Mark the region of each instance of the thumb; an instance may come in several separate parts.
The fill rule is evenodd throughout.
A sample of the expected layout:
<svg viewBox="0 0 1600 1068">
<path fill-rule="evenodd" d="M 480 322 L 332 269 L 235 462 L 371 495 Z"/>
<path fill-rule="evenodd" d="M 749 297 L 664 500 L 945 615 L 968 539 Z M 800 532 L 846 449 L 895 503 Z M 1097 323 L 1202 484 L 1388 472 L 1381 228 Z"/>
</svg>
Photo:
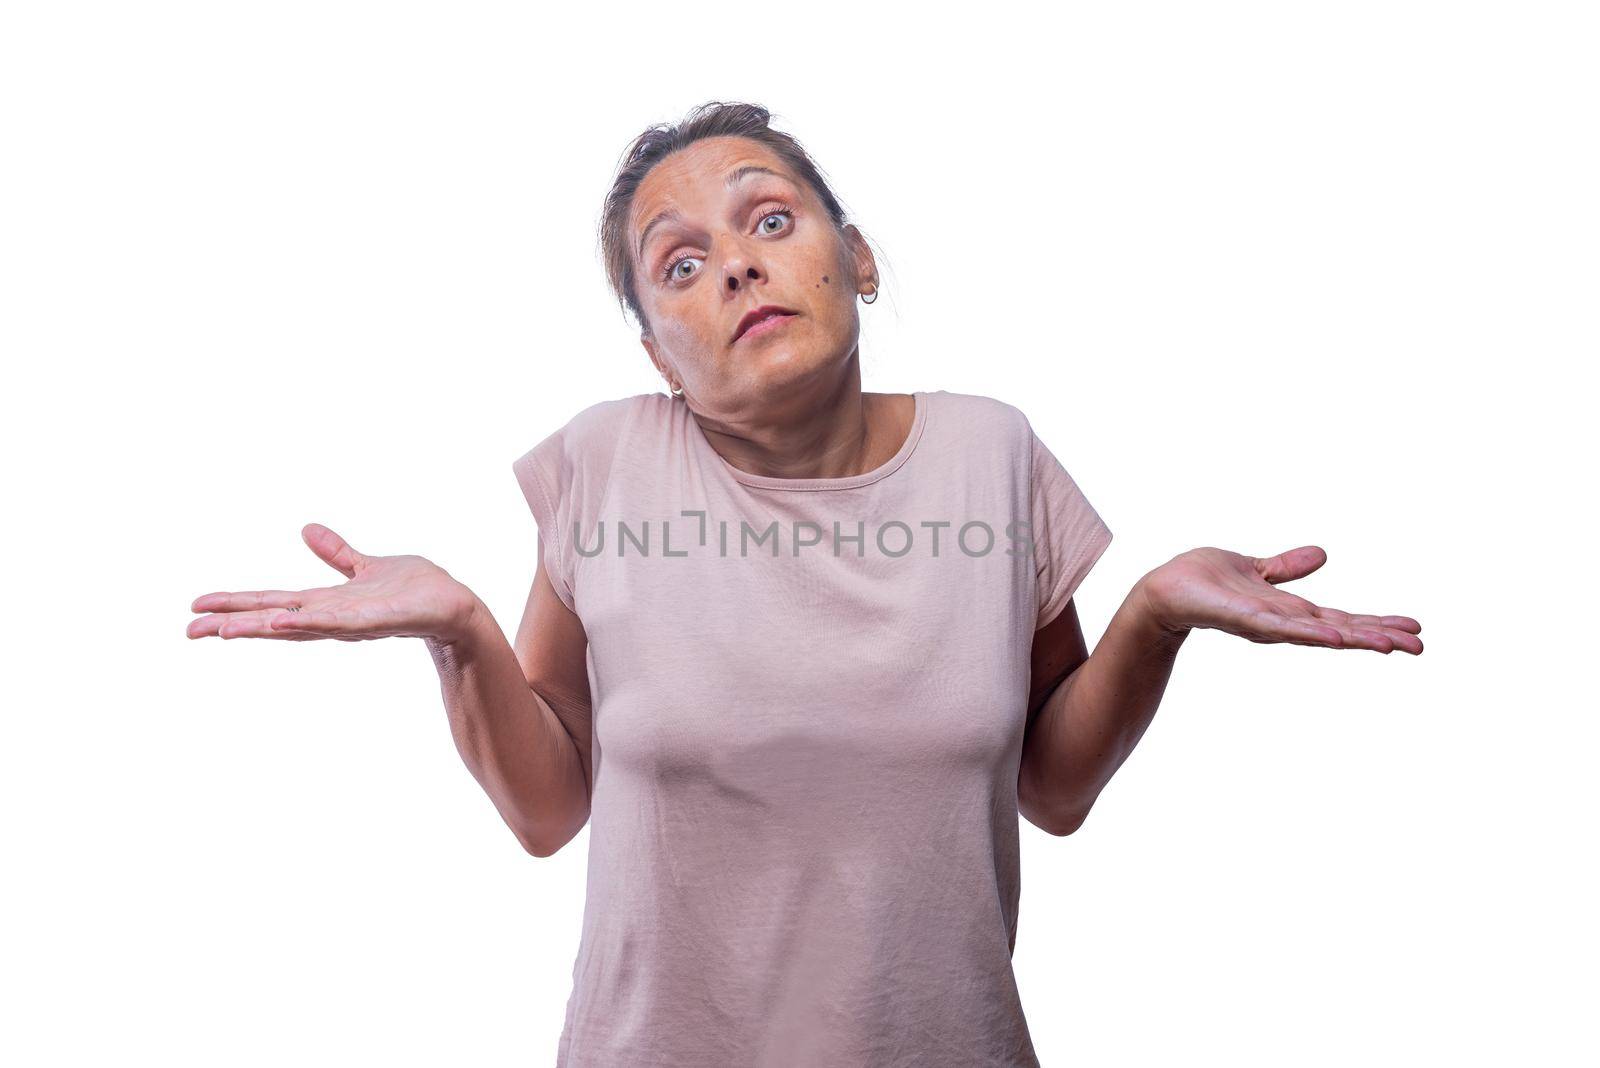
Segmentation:
<svg viewBox="0 0 1600 1068">
<path fill-rule="evenodd" d="M 1327 553 L 1320 547 L 1313 544 L 1298 547 L 1268 558 L 1254 558 L 1253 562 L 1257 571 L 1265 581 L 1275 584 L 1301 578 L 1320 568 L 1327 560 Z"/>
<path fill-rule="evenodd" d="M 312 522 L 302 528 L 301 534 L 304 541 L 318 557 L 348 577 L 354 577 L 356 565 L 366 558 L 352 548 L 342 537 L 326 526 Z"/>
</svg>

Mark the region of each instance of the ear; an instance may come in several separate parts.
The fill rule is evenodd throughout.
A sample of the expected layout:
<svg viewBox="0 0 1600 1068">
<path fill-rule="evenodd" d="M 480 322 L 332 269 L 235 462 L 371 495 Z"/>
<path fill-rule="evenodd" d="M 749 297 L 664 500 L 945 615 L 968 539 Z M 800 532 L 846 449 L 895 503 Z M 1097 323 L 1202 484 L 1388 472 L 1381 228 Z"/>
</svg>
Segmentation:
<svg viewBox="0 0 1600 1068">
<path fill-rule="evenodd" d="M 870 282 L 875 286 L 880 285 L 874 256 L 868 244 L 858 228 L 853 224 L 846 224 L 844 231 L 847 254 L 854 272 L 855 282 L 858 287 L 863 283 Z"/>
<path fill-rule="evenodd" d="M 641 333 L 640 340 L 654 366 L 667 382 L 670 389 L 672 383 L 672 375 L 658 351 L 655 343 L 648 333 Z"/>
</svg>

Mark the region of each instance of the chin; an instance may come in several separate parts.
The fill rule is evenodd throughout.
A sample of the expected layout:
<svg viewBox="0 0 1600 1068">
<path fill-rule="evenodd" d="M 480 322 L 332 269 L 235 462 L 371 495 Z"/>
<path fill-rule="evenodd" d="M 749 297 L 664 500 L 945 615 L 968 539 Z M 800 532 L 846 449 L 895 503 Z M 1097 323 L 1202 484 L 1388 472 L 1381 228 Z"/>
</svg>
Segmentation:
<svg viewBox="0 0 1600 1068">
<path fill-rule="evenodd" d="M 746 379 L 756 391 L 770 396 L 824 382 L 830 382 L 842 373 L 849 349 L 844 357 L 807 345 L 774 345 L 761 349 L 744 369 Z"/>
</svg>

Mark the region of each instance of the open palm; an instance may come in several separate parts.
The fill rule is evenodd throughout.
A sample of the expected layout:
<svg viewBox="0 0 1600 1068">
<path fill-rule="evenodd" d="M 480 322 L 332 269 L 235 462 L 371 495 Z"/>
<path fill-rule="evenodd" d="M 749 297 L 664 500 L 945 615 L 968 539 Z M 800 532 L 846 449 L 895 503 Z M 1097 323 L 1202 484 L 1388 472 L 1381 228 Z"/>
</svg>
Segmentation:
<svg viewBox="0 0 1600 1068">
<path fill-rule="evenodd" d="M 187 637 L 270 638 L 289 640 L 333 639 L 351 641 L 400 636 L 450 638 L 464 632 L 476 600 L 466 588 L 433 562 L 416 555 L 368 556 L 358 552 L 330 528 L 312 522 L 302 529 L 302 537 L 315 554 L 348 578 L 346 583 L 297 591 L 265 590 L 208 593 L 192 601 L 191 611 L 206 614 L 188 623 Z"/>
<path fill-rule="evenodd" d="M 1397 649 L 1414 654 L 1421 654 L 1420 625 L 1414 618 L 1397 615 L 1356 614 L 1318 605 L 1275 585 L 1306 576 L 1324 565 L 1328 555 L 1318 546 L 1308 544 L 1268 558 L 1257 558 L 1209 546 L 1184 552 L 1145 577 L 1146 595 L 1157 619 L 1167 627 L 1218 629 L 1260 643 L 1287 643 L 1343 648 L 1363 648 L 1388 653 Z"/>
</svg>

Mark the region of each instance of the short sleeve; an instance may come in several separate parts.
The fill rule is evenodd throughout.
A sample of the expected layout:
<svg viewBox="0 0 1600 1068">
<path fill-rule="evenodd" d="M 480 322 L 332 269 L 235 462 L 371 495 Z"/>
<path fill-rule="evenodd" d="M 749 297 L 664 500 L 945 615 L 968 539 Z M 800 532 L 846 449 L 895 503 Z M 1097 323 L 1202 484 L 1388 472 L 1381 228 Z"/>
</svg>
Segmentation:
<svg viewBox="0 0 1600 1068">
<path fill-rule="evenodd" d="M 570 537 L 563 537 L 563 528 L 571 525 L 571 495 L 565 491 L 570 484 L 563 465 L 564 431 L 563 427 L 513 462 L 513 469 L 536 523 L 542 544 L 544 568 L 559 598 L 568 609 L 575 612 L 574 577 L 570 553 Z"/>
<path fill-rule="evenodd" d="M 575 539 L 586 538 L 592 541 L 610 472 L 630 410 L 650 395 L 592 404 L 513 461 L 513 471 L 535 521 L 543 546 L 543 566 L 558 597 L 569 610 L 577 613 L 580 548 Z"/>
<path fill-rule="evenodd" d="M 1079 485 L 1029 426 L 1031 454 L 1031 530 L 1036 568 L 1038 603 L 1035 630 L 1044 627 L 1056 618 L 1111 542 L 1113 534 L 1084 495 Z"/>
</svg>

